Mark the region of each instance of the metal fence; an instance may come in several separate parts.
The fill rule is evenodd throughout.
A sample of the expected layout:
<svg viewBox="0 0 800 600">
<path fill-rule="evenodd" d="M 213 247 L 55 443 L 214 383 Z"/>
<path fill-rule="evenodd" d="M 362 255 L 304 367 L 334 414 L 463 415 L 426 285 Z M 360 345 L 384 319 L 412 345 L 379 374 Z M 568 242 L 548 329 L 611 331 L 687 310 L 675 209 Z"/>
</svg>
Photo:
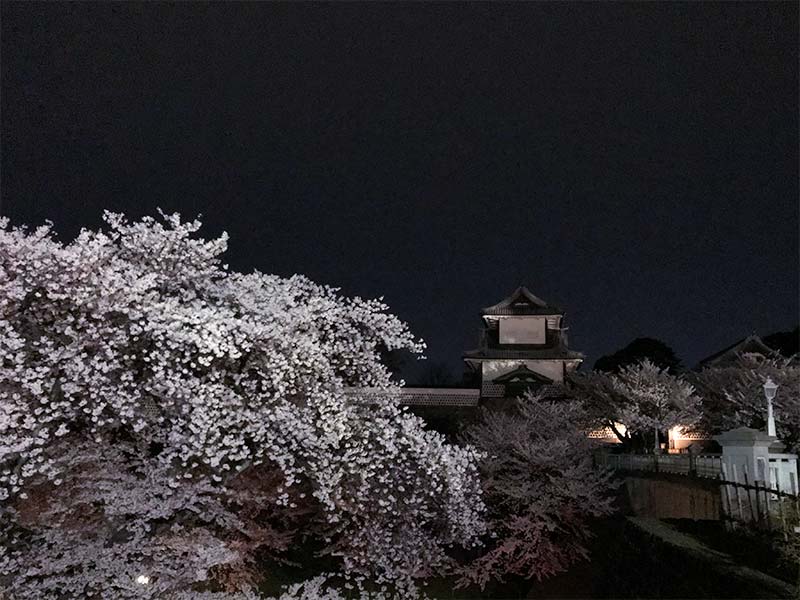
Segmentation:
<svg viewBox="0 0 800 600">
<path fill-rule="evenodd" d="M 718 480 L 721 498 L 722 513 L 721 518 L 727 521 L 734 527 L 741 525 L 765 529 L 781 530 L 785 536 L 797 533 L 795 529 L 800 522 L 800 496 L 795 489 L 782 490 L 778 479 L 770 487 L 761 481 L 751 481 L 747 469 L 730 471 L 719 454 L 680 455 L 636 454 L 617 454 L 599 453 L 596 457 L 597 466 L 624 471 L 638 471 L 677 474 Z"/>
<path fill-rule="evenodd" d="M 741 524 L 770 529 L 781 529 L 785 536 L 793 532 L 795 524 L 800 523 L 800 498 L 794 490 L 782 490 L 778 479 L 770 487 L 761 481 L 749 481 L 748 471 L 728 473 L 727 465 L 723 465 L 723 471 L 720 477 L 720 486 L 724 516 L 734 524 Z"/>
<path fill-rule="evenodd" d="M 679 454 L 675 455 L 643 454 L 614 454 L 602 453 L 597 456 L 598 465 L 617 470 L 644 471 L 690 475 L 700 477 L 718 479 L 722 472 L 722 464 L 721 455 L 715 454 Z"/>
</svg>

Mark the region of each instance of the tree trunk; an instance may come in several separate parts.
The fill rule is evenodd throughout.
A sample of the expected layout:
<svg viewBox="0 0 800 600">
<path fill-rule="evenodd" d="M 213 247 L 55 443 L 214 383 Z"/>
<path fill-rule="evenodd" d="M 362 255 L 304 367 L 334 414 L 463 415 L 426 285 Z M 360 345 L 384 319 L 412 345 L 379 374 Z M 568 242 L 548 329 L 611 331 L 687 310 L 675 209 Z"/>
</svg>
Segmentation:
<svg viewBox="0 0 800 600">
<path fill-rule="evenodd" d="M 609 421 L 607 424 L 608 426 L 613 432 L 622 445 L 624 452 L 631 452 L 631 438 L 630 433 L 626 431 L 625 436 L 620 432 L 613 421 Z"/>
<path fill-rule="evenodd" d="M 654 429 L 654 438 L 655 436 L 654 443 L 654 451 L 655 455 L 660 453 L 659 438 L 659 430 L 657 426 L 655 426 Z"/>
</svg>

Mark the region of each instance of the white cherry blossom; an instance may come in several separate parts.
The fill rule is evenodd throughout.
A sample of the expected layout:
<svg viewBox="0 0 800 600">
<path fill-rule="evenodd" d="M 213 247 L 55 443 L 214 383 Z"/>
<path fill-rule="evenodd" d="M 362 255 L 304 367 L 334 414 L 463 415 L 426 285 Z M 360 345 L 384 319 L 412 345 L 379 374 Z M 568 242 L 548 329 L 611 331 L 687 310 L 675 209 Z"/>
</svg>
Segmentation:
<svg viewBox="0 0 800 600">
<path fill-rule="evenodd" d="M 322 541 L 324 552 L 340 557 L 343 570 L 408 589 L 413 578 L 441 571 L 450 564 L 445 550 L 452 545 L 470 546 L 484 530 L 475 450 L 449 445 L 391 399 L 396 386 L 379 357 L 382 350 L 422 351 L 424 347 L 380 300 L 341 297 L 336 289 L 315 284 L 299 274 L 286 278 L 260 273 L 230 273 L 221 260 L 227 237 L 205 240 L 196 235 L 201 223 L 169 215 L 130 222 L 120 214 L 106 213 L 104 231 L 82 231 L 72 243 L 59 243 L 48 225 L 29 230 L 0 221 L 0 522 L 4 542 L 0 556 L 0 584 L 15 598 L 47 598 L 57 590 L 66 597 L 164 598 L 183 593 L 217 593 L 206 586 L 212 578 L 228 592 L 249 594 L 260 574 L 252 558 L 256 552 L 278 555 L 289 545 L 311 537 Z M 383 389 L 386 396 L 362 401 L 344 390 L 363 387 Z"/>
</svg>

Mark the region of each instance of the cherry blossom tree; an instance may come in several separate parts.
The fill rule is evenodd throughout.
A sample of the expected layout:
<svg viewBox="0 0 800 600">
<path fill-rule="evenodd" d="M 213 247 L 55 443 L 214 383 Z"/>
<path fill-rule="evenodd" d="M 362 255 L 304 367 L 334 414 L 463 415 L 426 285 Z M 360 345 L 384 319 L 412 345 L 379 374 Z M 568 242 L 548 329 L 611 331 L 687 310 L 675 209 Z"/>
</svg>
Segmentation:
<svg viewBox="0 0 800 600">
<path fill-rule="evenodd" d="M 630 450 L 642 438 L 637 433 L 620 426 L 622 422 L 622 412 L 631 401 L 617 390 L 614 384 L 613 376 L 600 371 L 582 372 L 577 371 L 568 374 L 565 383 L 565 394 L 575 401 L 580 403 L 586 413 L 594 430 L 602 430 L 607 429 L 613 433 L 626 450 Z"/>
<path fill-rule="evenodd" d="M 695 392 L 695 388 L 681 377 L 670 374 L 666 368 L 660 368 L 646 359 L 640 363 L 623 367 L 617 375 L 612 376 L 613 385 L 616 391 L 629 401 L 619 411 L 620 421 L 631 431 L 653 431 L 655 439 L 654 452 L 660 453 L 659 432 L 677 426 L 688 427 L 693 425 L 701 418 L 702 400 Z"/>
<path fill-rule="evenodd" d="M 491 579 L 500 580 L 507 574 L 542 579 L 562 571 L 578 560 L 587 557 L 586 544 L 591 535 L 589 524 L 592 518 L 611 514 L 613 501 L 611 473 L 594 468 L 592 454 L 596 443 L 586 435 L 593 426 L 593 419 L 578 402 L 567 400 L 546 401 L 530 392 L 506 411 L 484 411 L 479 422 L 467 431 L 466 440 L 485 453 L 481 465 L 482 484 L 489 512 L 491 537 L 485 552 L 464 568 L 461 585 L 476 583 L 483 588 Z"/>
<path fill-rule="evenodd" d="M 170 597 L 194 584 L 214 580 L 232 589 L 252 578 L 251 551 L 263 546 L 276 549 L 286 545 L 292 537 L 288 532 L 272 531 L 268 523 L 258 524 L 247 510 L 232 510 L 234 496 L 244 507 L 258 501 L 269 502 L 268 495 L 247 489 L 220 493 L 218 487 L 200 478 L 179 482 L 128 443 L 79 443 L 68 438 L 60 447 L 62 455 L 55 459 L 60 479 L 25 486 L 25 499 L 9 509 L 4 520 L 4 537 L 7 547 L 6 566 L 19 565 L 8 587 L 21 597 Z"/>
<path fill-rule="evenodd" d="M 449 445 L 391 399 L 396 388 L 379 353 L 400 350 L 421 353 L 423 346 L 380 300 L 348 299 L 303 277 L 232 273 L 221 263 L 227 237 L 208 240 L 196 236 L 201 223 L 169 215 L 129 222 L 120 214 L 106 213 L 104 231 L 82 231 L 72 243 L 59 243 L 48 225 L 30 231 L 0 220 L 0 530 L 0 584 L 13 598 L 90 597 L 141 598 L 202 597 L 225 593 L 251 595 L 259 577 L 258 557 L 279 556 L 287 547 L 314 539 L 323 553 L 339 557 L 344 573 L 355 573 L 408 589 L 413 578 L 441 571 L 451 564 L 445 549 L 455 545 L 471 546 L 484 530 L 475 449 Z M 345 391 L 367 387 L 386 393 L 362 398 Z"/>
<path fill-rule="evenodd" d="M 728 366 L 707 368 L 696 374 L 693 381 L 704 397 L 704 413 L 701 425 L 708 433 L 717 433 L 732 428 L 744 426 L 765 429 L 767 406 L 762 385 L 770 378 L 779 386 L 773 402 L 777 436 L 793 451 L 800 451 L 800 365 L 795 358 L 770 358 L 760 359 L 741 357 L 736 363 Z"/>
</svg>

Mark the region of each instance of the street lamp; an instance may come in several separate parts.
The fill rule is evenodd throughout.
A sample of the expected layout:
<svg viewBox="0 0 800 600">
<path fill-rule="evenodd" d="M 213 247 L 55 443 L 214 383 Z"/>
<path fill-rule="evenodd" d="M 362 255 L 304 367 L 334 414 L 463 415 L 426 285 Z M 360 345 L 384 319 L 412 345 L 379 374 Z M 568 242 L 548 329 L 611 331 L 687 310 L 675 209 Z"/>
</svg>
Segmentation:
<svg viewBox="0 0 800 600">
<path fill-rule="evenodd" d="M 769 377 L 763 385 L 765 396 L 767 400 L 767 433 L 772 436 L 776 436 L 776 432 L 773 411 L 773 406 L 772 401 L 777 393 L 778 384 L 774 383 Z"/>
</svg>

